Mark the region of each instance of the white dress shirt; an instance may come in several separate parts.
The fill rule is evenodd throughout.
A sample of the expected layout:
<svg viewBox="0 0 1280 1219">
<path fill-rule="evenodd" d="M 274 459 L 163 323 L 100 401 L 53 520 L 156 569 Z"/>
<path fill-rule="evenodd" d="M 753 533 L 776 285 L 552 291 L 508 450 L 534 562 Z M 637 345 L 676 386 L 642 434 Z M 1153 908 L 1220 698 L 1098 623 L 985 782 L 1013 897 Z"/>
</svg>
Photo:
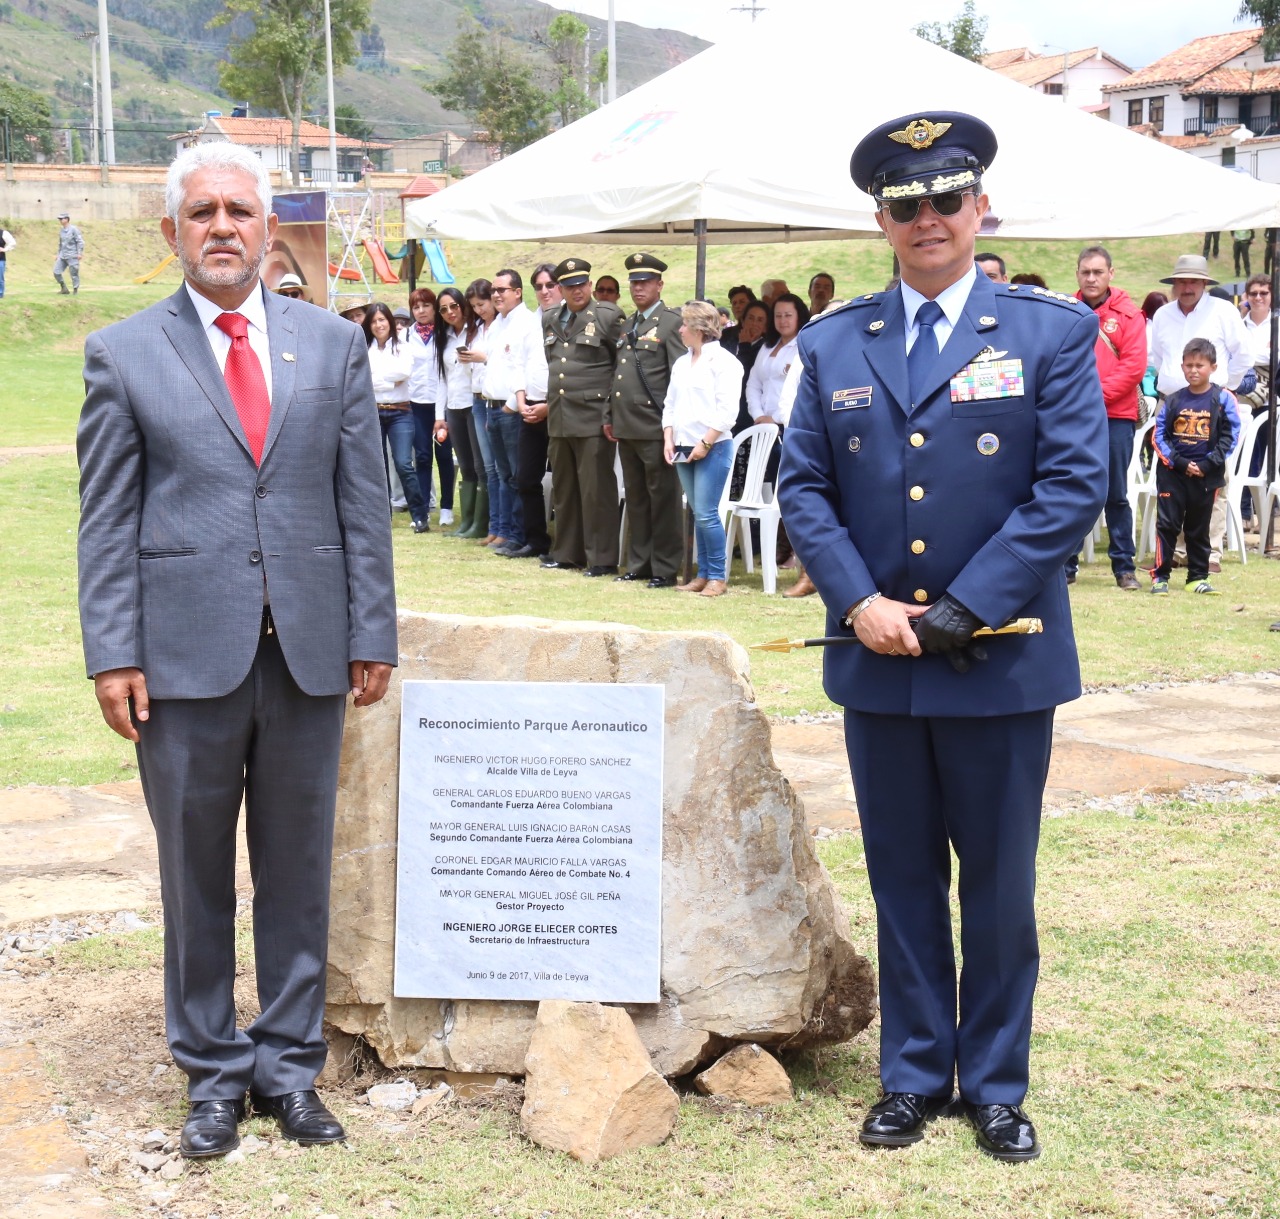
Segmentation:
<svg viewBox="0 0 1280 1219">
<path fill-rule="evenodd" d="M 465 344 L 465 328 L 457 333 L 445 323 L 447 334 L 443 356 L 444 374 L 442 379 L 437 364 L 433 342 L 429 363 L 429 372 L 425 401 L 434 403 L 437 408 L 437 418 L 444 418 L 443 411 L 447 409 L 460 410 L 472 410 L 473 400 L 471 366 L 461 363 L 457 355 L 457 348 Z"/>
<path fill-rule="evenodd" d="M 747 381 L 746 392 L 748 411 L 754 423 L 764 415 L 774 422 L 782 424 L 781 400 L 783 388 L 790 365 L 798 360 L 798 336 L 776 348 L 762 349 L 759 353 Z"/>
<path fill-rule="evenodd" d="M 1151 364 L 1157 368 L 1157 389 L 1167 395 L 1187 385 L 1181 366 L 1185 345 L 1193 338 L 1206 338 L 1214 343 L 1217 354 L 1216 366 L 1211 376 L 1212 383 L 1229 388 L 1237 386 L 1244 374 L 1254 363 L 1251 344 L 1241 316 L 1230 302 L 1213 297 L 1206 291 L 1190 313 L 1184 313 L 1175 299 L 1155 312 L 1151 327 Z"/>
<path fill-rule="evenodd" d="M 717 341 L 708 339 L 703 344 L 698 360 L 694 363 L 691 350 L 678 358 L 672 366 L 662 417 L 662 427 L 673 429 L 673 444 L 692 445 L 705 438 L 709 430 L 719 432 L 716 444 L 728 441 L 737 418 L 744 370 L 740 361 Z"/>
<path fill-rule="evenodd" d="M 269 401 L 272 390 L 272 371 L 263 290 L 261 283 L 236 310 L 226 311 L 185 282 L 184 286 L 197 312 L 220 370 L 225 374 L 225 365 L 233 340 L 214 324 L 224 312 L 235 312 L 244 316 L 249 323 L 247 335 L 251 348 L 257 356 L 262 369 Z"/>
<path fill-rule="evenodd" d="M 389 337 L 384 346 L 379 347 L 376 339 L 370 342 L 368 352 L 374 397 L 379 405 L 404 403 L 409 401 L 409 381 L 413 366 L 413 355 L 407 343 L 399 342 L 393 349 L 393 340 Z"/>
<path fill-rule="evenodd" d="M 943 349 L 964 309 L 978 273 L 976 264 L 972 264 L 968 272 L 934 298 L 943 311 L 944 317 L 934 325 L 933 329 L 939 352 Z M 919 334 L 916 318 L 918 311 L 927 298 L 903 280 L 899 286 L 903 301 L 906 337 L 905 351 L 910 352 Z"/>
<path fill-rule="evenodd" d="M 424 404 L 433 403 L 435 399 L 429 396 L 432 385 L 432 371 L 435 361 L 435 348 L 432 339 L 425 342 L 420 337 L 416 325 L 411 324 L 403 345 L 407 346 L 413 361 L 413 367 L 409 383 L 409 400 L 414 403 Z"/>
<path fill-rule="evenodd" d="M 1270 344 L 1271 320 L 1269 312 L 1261 323 L 1255 323 L 1247 313 L 1244 317 L 1244 324 L 1250 343 L 1252 361 L 1254 365 L 1270 366 Z"/>
<path fill-rule="evenodd" d="M 487 361 L 484 382 L 484 395 L 491 400 L 502 400 L 511 411 L 517 408 L 516 394 L 523 390 L 529 402 L 544 402 L 547 395 L 548 366 L 544 351 L 540 315 L 519 304 L 505 315 L 500 314 L 491 325 L 486 336 Z"/>
</svg>

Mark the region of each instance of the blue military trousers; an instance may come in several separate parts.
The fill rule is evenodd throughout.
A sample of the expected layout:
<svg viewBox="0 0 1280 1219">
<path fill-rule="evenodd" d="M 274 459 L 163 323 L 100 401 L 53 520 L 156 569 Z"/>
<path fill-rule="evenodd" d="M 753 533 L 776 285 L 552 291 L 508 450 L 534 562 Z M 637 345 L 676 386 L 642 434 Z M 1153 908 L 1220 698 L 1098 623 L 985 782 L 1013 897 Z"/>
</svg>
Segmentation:
<svg viewBox="0 0 1280 1219">
<path fill-rule="evenodd" d="M 1033 996 L 1040 962 L 1034 912 L 1035 872 L 1043 792 L 1051 750 L 1053 709 L 1006 716 L 957 718 L 897 716 L 846 710 L 845 731 L 871 889 L 876 903 L 881 1007 L 881 1079 L 885 1091 L 950 1096 L 957 1076 L 962 1098 L 976 1104 L 1020 1104 L 1026 1093 Z M 950 907 L 951 850 L 959 861 L 959 898 L 963 968 L 957 976 Z"/>
</svg>

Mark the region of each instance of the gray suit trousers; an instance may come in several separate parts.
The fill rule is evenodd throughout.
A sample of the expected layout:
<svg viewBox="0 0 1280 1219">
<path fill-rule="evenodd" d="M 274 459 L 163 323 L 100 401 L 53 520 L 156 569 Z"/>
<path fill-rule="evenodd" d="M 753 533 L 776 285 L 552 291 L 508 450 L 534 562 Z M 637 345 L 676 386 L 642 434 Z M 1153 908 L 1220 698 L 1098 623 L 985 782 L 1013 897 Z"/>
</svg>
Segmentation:
<svg viewBox="0 0 1280 1219">
<path fill-rule="evenodd" d="M 158 842 L 165 929 L 164 973 L 167 1038 L 176 1064 L 188 1075 L 191 1101 L 238 1098 L 250 1087 L 266 1096 L 311 1089 L 327 1055 L 322 1030 L 328 929 L 330 862 L 345 695 L 305 695 L 291 678 L 275 635 L 263 637 L 249 673 L 239 687 L 221 698 L 152 700 L 149 720 L 139 725 L 138 767 Z M 235 830 L 243 798 L 253 888 L 253 922 L 260 1015 L 246 1031 L 237 1028 L 234 994 Z"/>
</svg>

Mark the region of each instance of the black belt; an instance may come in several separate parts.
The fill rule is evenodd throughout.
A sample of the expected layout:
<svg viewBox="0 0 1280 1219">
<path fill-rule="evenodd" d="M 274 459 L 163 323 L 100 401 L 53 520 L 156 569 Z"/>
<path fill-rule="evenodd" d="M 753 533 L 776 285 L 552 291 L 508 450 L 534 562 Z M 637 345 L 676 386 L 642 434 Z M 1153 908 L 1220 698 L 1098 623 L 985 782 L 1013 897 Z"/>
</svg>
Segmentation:
<svg viewBox="0 0 1280 1219">
<path fill-rule="evenodd" d="M 490 406 L 505 407 L 506 405 L 507 399 L 485 398 L 485 402 Z"/>
<path fill-rule="evenodd" d="M 260 631 L 260 638 L 265 638 L 275 634 L 274 622 L 271 613 L 270 605 L 264 605 L 263 607 Z"/>
</svg>

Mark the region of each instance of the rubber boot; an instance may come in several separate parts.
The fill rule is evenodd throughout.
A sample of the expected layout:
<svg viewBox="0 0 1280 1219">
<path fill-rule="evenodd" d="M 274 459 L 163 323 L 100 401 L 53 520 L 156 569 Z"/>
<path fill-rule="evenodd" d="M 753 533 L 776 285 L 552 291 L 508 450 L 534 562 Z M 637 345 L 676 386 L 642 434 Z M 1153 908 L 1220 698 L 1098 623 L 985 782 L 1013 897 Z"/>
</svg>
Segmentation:
<svg viewBox="0 0 1280 1219">
<path fill-rule="evenodd" d="M 474 518 L 470 527 L 457 535 L 462 538 L 485 538 L 489 532 L 489 499 L 487 485 L 479 482 L 476 486 L 475 510 Z"/>
<path fill-rule="evenodd" d="M 446 532 L 443 536 L 450 537 L 464 537 L 474 522 L 475 504 L 478 484 L 474 481 L 462 480 L 460 484 L 459 493 L 460 506 L 459 511 L 459 522 L 455 528 Z"/>
</svg>

